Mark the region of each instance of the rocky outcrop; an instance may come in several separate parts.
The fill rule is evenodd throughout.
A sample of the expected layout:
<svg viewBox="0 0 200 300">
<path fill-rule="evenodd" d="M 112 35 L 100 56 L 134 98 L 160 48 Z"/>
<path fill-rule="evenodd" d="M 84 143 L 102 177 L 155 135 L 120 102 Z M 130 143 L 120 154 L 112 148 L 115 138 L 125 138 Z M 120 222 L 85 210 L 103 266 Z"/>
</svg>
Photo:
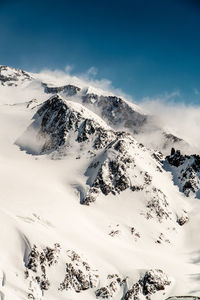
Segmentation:
<svg viewBox="0 0 200 300">
<path fill-rule="evenodd" d="M 61 249 L 60 244 L 56 243 L 53 248 L 47 247 L 41 250 L 39 250 L 35 244 L 32 248 L 25 266 L 26 268 L 25 273 L 25 277 L 29 282 L 28 299 L 39 299 L 43 296 L 45 291 L 49 289 L 52 283 L 50 280 L 49 274 L 56 273 L 56 265 L 59 263 L 65 263 L 66 267 L 63 281 L 59 285 L 57 288 L 60 291 L 68 290 L 72 290 L 78 293 L 85 290 L 96 287 L 98 283 L 98 277 L 97 270 L 93 270 L 88 263 L 79 256 L 75 251 L 71 250 L 67 250 L 65 257 L 66 262 L 61 261 L 60 257 L 60 253 Z M 53 267 L 54 270 L 49 270 Z"/>
<path fill-rule="evenodd" d="M 141 300 L 145 299 L 147 300 L 151 300 L 153 295 L 159 292 L 164 294 L 166 289 L 171 283 L 168 277 L 162 270 L 158 269 L 152 269 L 146 271 L 139 279 L 139 280 L 132 285 L 131 288 L 127 288 L 127 284 L 131 278 L 127 277 L 122 280 L 119 275 L 116 274 L 112 275 L 108 275 L 107 282 L 108 280 L 108 284 L 104 287 L 99 288 L 95 293 L 97 298 L 106 299 L 110 299 L 115 297 L 122 288 L 124 292 L 124 296 L 120 299 L 127 300 Z"/>
<path fill-rule="evenodd" d="M 171 282 L 168 277 L 162 270 L 156 269 L 154 270 L 150 270 L 145 272 L 145 274 L 141 277 L 137 283 L 133 284 L 132 288 L 127 291 L 124 297 L 124 300 L 138 300 L 146 298 L 144 299 L 150 300 L 152 295 L 158 292 L 163 291 L 171 284 Z"/>
<path fill-rule="evenodd" d="M 68 251 L 67 254 L 68 258 L 68 262 L 66 264 L 66 273 L 63 281 L 60 285 L 59 290 L 73 290 L 78 293 L 87 289 L 96 287 L 98 283 L 98 277 L 97 270 L 92 270 L 88 263 L 87 262 L 82 260 L 80 256 L 74 251 Z"/>
<path fill-rule="evenodd" d="M 90 109 L 96 112 L 113 128 L 118 130 L 118 128 L 127 132 L 129 132 L 136 137 L 136 139 L 144 144 L 148 147 L 152 147 L 155 149 L 159 149 L 163 151 L 168 151 L 172 145 L 177 146 L 189 147 L 189 145 L 182 139 L 170 133 L 165 132 L 159 125 L 155 117 L 147 114 L 143 112 L 135 105 L 131 103 L 120 97 L 114 96 L 107 96 L 99 95 L 92 93 L 88 92 L 82 95 L 82 103 Z M 150 141 L 145 137 L 150 136 Z"/>
<path fill-rule="evenodd" d="M 161 222 L 165 219 L 171 218 L 171 213 L 166 195 L 152 184 L 152 178 L 148 172 L 143 170 L 136 164 L 136 158 L 138 161 L 138 155 L 134 153 L 139 148 L 143 149 L 131 136 L 125 133 L 118 133 L 118 138 L 107 146 L 103 153 L 93 161 L 86 173 L 86 175 L 92 174 L 92 179 L 90 176 L 87 182 L 90 187 L 88 193 L 82 201 L 82 204 L 88 205 L 96 200 L 96 199 L 101 192 L 105 195 L 111 194 L 115 195 L 120 193 L 129 188 L 133 192 L 143 191 L 146 199 L 146 210 L 143 214 L 148 219 L 155 218 Z"/>
<path fill-rule="evenodd" d="M 138 132 L 145 123 L 146 125 L 147 117 L 145 114 L 139 112 L 135 109 L 127 102 L 123 99 L 119 97 L 115 96 L 107 96 L 99 95 L 92 93 L 88 92 L 88 90 L 82 89 L 78 87 L 73 85 L 55 86 L 49 86 L 45 83 L 43 83 L 44 91 L 49 94 L 50 93 L 52 94 L 61 93 L 64 97 L 73 96 L 79 93 L 80 100 L 84 106 L 89 107 L 92 111 L 97 112 L 98 110 L 100 117 L 101 117 L 112 126 L 117 126 L 121 125 L 125 128 L 133 129 L 134 132 Z"/>
<path fill-rule="evenodd" d="M 89 144 L 88 149 L 91 153 L 107 146 L 115 136 L 115 134 L 103 121 L 99 123 L 98 121 L 98 117 L 91 113 L 85 108 L 78 104 L 67 101 L 58 95 L 55 95 L 45 102 L 41 106 L 33 117 L 33 122 L 29 128 L 27 134 L 33 129 L 36 133 L 38 140 L 44 140 L 40 148 L 39 153 L 40 154 L 57 150 L 62 148 L 64 151 L 74 143 L 78 143 L 80 147 L 84 147 L 84 145 Z M 80 154 L 80 150 L 76 152 Z"/>
<path fill-rule="evenodd" d="M 175 184 L 177 184 L 179 188 L 180 191 L 184 193 L 187 197 L 192 196 L 192 195 L 198 198 L 200 198 L 200 192 L 199 194 L 200 186 L 200 156 L 198 155 L 182 155 L 180 151 L 173 148 L 172 147 L 171 154 L 171 155 L 166 157 L 166 161 L 167 163 L 166 168 L 168 168 L 172 173 L 174 180 Z"/>
<path fill-rule="evenodd" d="M 72 291 L 78 293 L 85 291 L 85 290 L 97 288 L 99 284 L 99 278 L 98 271 L 93 269 L 88 263 L 88 262 L 73 250 L 62 251 L 61 246 L 57 243 L 52 247 L 46 247 L 41 249 L 35 245 L 32 248 L 28 256 L 25 266 L 26 267 L 25 274 L 25 279 L 29 282 L 28 293 L 28 299 L 42 299 L 45 294 L 52 286 L 55 290 L 55 284 L 52 280 L 52 275 L 56 276 L 57 269 L 59 270 L 63 270 L 62 264 L 65 264 L 65 272 L 63 280 L 56 288 L 61 292 L 68 291 Z M 148 300 L 150 300 L 152 295 L 160 291 L 164 291 L 166 287 L 171 283 L 166 274 L 161 270 L 147 270 L 139 279 L 138 281 L 134 283 L 130 289 L 127 289 L 127 283 L 128 277 L 122 278 L 117 274 L 107 274 L 106 285 L 98 288 L 95 292 L 96 298 L 107 299 L 113 298 L 118 294 L 120 290 L 126 291 L 123 296 L 123 300 L 138 300 L 146 298 Z"/>
<path fill-rule="evenodd" d="M 65 96 L 73 96 L 77 94 L 81 89 L 79 87 L 72 85 L 66 85 L 57 87 L 49 86 L 46 84 L 44 83 L 42 84 L 44 88 L 44 92 L 48 94 L 54 94 L 61 93 L 61 92 L 65 94 Z"/>
<path fill-rule="evenodd" d="M 102 287 L 95 291 L 96 298 L 109 299 L 113 297 L 119 292 L 120 288 L 121 287 L 122 287 L 125 281 L 120 278 L 119 275 L 115 274 L 109 274 L 107 277 L 108 284 L 104 287 Z"/>
<path fill-rule="evenodd" d="M 101 96 L 94 94 L 87 93 L 87 94 L 82 96 L 83 102 L 85 104 L 92 104 L 93 106 L 98 108 L 101 112 L 102 117 L 112 126 L 122 126 L 126 128 L 130 129 L 135 133 L 139 132 L 143 126 L 147 123 L 147 115 L 141 113 L 131 107 L 126 101 L 119 97 L 113 96 Z"/>
<path fill-rule="evenodd" d="M 57 264 L 59 256 L 60 250 L 60 246 L 59 244 L 55 244 L 53 248 L 47 247 L 39 251 L 36 245 L 34 245 L 29 254 L 28 259 L 25 266 L 26 266 L 25 277 L 29 282 L 28 299 L 36 299 L 36 297 L 40 297 L 45 293 L 43 292 L 48 290 L 50 286 L 50 282 L 48 276 L 49 268 L 56 264 Z"/>
<path fill-rule="evenodd" d="M 126 134 L 118 133 L 118 138 L 107 146 L 103 154 L 90 165 L 89 169 L 97 170 L 96 175 L 92 181 L 88 178 L 88 184 L 90 185 L 90 189 L 88 193 L 81 203 L 89 205 L 88 204 L 95 201 L 97 196 L 100 192 L 106 195 L 111 193 L 114 195 L 123 191 L 131 187 L 130 179 L 127 170 L 135 167 L 134 158 L 129 155 L 128 151 L 128 147 L 131 145 L 127 143 L 126 137 Z"/>
</svg>

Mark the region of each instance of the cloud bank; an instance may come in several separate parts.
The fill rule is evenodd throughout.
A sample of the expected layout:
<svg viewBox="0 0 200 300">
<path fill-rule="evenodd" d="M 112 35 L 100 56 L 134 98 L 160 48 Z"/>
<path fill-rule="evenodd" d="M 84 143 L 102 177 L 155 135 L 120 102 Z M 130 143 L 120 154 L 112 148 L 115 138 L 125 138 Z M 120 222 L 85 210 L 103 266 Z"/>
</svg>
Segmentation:
<svg viewBox="0 0 200 300">
<path fill-rule="evenodd" d="M 189 105 L 186 103 L 173 101 L 173 96 L 166 99 L 165 95 L 155 99 L 146 98 L 141 101 L 140 106 L 147 112 L 155 116 L 156 120 L 160 126 L 164 128 L 168 132 L 173 133 L 174 135 L 183 139 L 191 145 L 192 145 L 190 152 L 196 152 L 200 153 L 200 106 L 196 105 Z"/>
</svg>

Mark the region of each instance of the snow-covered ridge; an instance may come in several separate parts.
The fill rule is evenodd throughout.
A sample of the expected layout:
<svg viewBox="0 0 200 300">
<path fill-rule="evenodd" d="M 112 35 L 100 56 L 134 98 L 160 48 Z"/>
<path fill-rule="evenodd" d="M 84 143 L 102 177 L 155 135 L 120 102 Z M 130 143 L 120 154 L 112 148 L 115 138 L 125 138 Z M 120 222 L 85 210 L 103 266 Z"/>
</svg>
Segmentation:
<svg viewBox="0 0 200 300">
<path fill-rule="evenodd" d="M 89 88 L 85 87 L 81 88 L 75 85 L 70 84 L 61 86 L 51 86 L 43 83 L 44 91 L 49 94 L 55 94 L 60 93 L 64 97 L 78 96 L 71 99 L 72 101 L 76 101 L 82 104 L 95 113 L 96 113 L 115 129 L 120 127 L 126 128 L 130 130 L 134 133 L 141 131 L 141 127 L 145 125 L 147 121 L 147 117 L 141 110 L 138 106 L 120 97 L 114 95 L 110 95 L 105 92 L 102 94 L 96 90 Z"/>
<path fill-rule="evenodd" d="M 18 86 L 18 84 L 22 84 L 27 81 L 31 81 L 32 79 L 32 77 L 26 72 L 22 70 L 8 67 L 6 66 L 0 66 L 0 81 L 1 85 L 8 86 Z"/>
<path fill-rule="evenodd" d="M 72 85 L 71 84 L 57 87 L 53 86 L 50 86 L 45 83 L 42 83 L 42 84 L 44 88 L 44 92 L 48 94 L 54 94 L 61 93 L 61 92 L 68 96 L 72 96 L 77 94 L 81 89 L 79 87 Z"/>
<path fill-rule="evenodd" d="M 90 145 L 86 145 L 88 151 L 98 150 L 107 145 L 111 141 L 114 136 L 113 130 L 99 117 L 80 104 L 68 101 L 67 101 L 57 94 L 44 102 L 33 117 L 33 122 L 17 143 L 21 145 L 22 148 L 26 149 L 26 146 L 23 142 L 27 136 L 31 135 L 31 132 L 34 132 L 36 136 L 36 145 L 40 139 L 39 153 L 46 153 L 47 151 L 64 150 L 64 146 L 73 148 L 74 143 L 76 143 L 78 148 L 81 142 L 90 143 Z M 80 152 L 79 147 L 76 153 Z"/>
</svg>

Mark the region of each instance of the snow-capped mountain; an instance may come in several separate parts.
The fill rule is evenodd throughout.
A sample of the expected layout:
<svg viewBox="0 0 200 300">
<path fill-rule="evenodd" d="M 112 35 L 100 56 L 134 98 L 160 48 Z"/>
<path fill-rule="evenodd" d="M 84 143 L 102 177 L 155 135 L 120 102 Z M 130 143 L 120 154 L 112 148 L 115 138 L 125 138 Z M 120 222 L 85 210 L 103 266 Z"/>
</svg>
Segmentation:
<svg viewBox="0 0 200 300">
<path fill-rule="evenodd" d="M 200 220 L 198 215 L 199 177 L 199 155 L 182 155 L 180 151 L 171 150 L 171 154 L 165 157 L 160 151 L 170 149 L 177 145 L 185 147 L 187 143 L 157 125 L 154 117 L 142 112 L 138 106 L 118 96 L 73 82 L 60 83 L 50 82 L 38 74 L 30 74 L 21 70 L 1 66 L 0 71 L 1 92 L 0 119 L 1 150 L 0 154 L 1 168 L 1 229 L 0 299 L 35 299 L 39 300 L 72 299 L 155 300 L 164 300 L 171 296 L 188 295 L 200 296 L 199 285 L 199 244 L 198 225 Z M 153 141 L 154 148 L 149 149 L 150 143 L 142 144 L 140 138 L 147 133 L 156 133 L 157 144 Z"/>
<path fill-rule="evenodd" d="M 14 86 L 16 87 L 23 84 L 23 83 L 28 81 L 29 83 L 32 79 L 33 80 L 31 76 L 26 72 L 25 72 L 22 70 L 18 69 L 10 68 L 6 66 L 0 66 L 0 79 L 1 85 L 6 86 Z"/>
<path fill-rule="evenodd" d="M 39 99 L 42 95 L 46 98 L 50 95 L 59 94 L 70 101 L 77 102 L 92 111 L 106 122 L 110 126 L 115 130 L 119 129 L 128 132 L 137 137 L 138 140 L 147 146 L 156 149 L 161 149 L 167 153 L 169 152 L 172 146 L 177 147 L 185 148 L 189 146 L 187 142 L 162 128 L 157 124 L 154 117 L 143 112 L 138 106 L 110 93 L 103 91 L 83 86 L 79 87 L 71 84 L 57 85 L 44 82 L 45 78 L 42 78 L 36 74 L 30 74 L 21 70 L 19 70 L 2 66 L 0 69 L 0 78 L 4 78 L 1 82 L 2 85 L 19 87 L 21 89 L 23 82 L 28 82 L 30 87 L 33 87 L 40 91 Z M 150 143 L 146 139 L 147 135 L 152 137 Z M 33 96 L 34 97 L 36 91 L 34 91 Z"/>
</svg>

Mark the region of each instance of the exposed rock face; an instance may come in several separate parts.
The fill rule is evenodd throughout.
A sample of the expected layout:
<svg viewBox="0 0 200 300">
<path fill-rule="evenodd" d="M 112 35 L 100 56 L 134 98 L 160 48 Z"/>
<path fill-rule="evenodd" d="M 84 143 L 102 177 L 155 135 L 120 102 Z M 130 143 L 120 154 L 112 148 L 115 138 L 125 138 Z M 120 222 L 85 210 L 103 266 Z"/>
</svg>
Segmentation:
<svg viewBox="0 0 200 300">
<path fill-rule="evenodd" d="M 46 291 L 51 287 L 51 282 L 49 276 L 50 272 L 49 271 L 50 268 L 54 267 L 53 271 L 56 275 L 56 265 L 63 262 L 60 261 L 60 254 L 61 248 L 59 244 L 55 244 L 53 248 L 47 247 L 40 251 L 39 252 L 38 248 L 34 245 L 28 257 L 28 260 L 26 264 L 25 278 L 29 281 L 28 299 L 40 299 L 44 295 L 44 291 Z M 97 270 L 92 270 L 90 266 L 86 261 L 82 260 L 80 256 L 74 251 L 68 249 L 66 257 L 66 271 L 64 277 L 64 279 L 57 288 L 57 289 L 61 291 L 66 290 L 72 290 L 78 293 L 87 289 L 96 287 L 98 283 L 98 277 Z M 52 269 L 51 272 L 52 275 Z"/>
<path fill-rule="evenodd" d="M 144 299 L 151 300 L 152 298 L 151 296 L 159 292 L 165 291 L 166 287 L 172 284 L 168 277 L 163 271 L 158 269 L 153 270 L 147 270 L 141 277 L 138 281 L 133 284 L 131 288 L 127 290 L 126 284 L 129 279 L 128 277 L 122 280 L 119 275 L 116 274 L 112 275 L 108 275 L 108 284 L 104 287 L 99 288 L 95 293 L 97 298 L 108 299 L 115 297 L 121 288 L 126 291 L 122 299 L 125 300 L 140 300 Z"/>
<path fill-rule="evenodd" d="M 123 126 L 124 128 L 128 128 L 132 130 L 132 131 L 136 133 L 141 130 L 141 127 L 145 125 L 147 121 L 147 116 L 144 114 L 140 113 L 135 110 L 125 101 L 122 98 L 114 96 L 101 96 L 94 94 L 87 93 L 86 95 L 83 95 L 82 100 L 83 98 L 83 103 L 92 104 L 98 108 L 101 112 L 102 117 L 112 125 L 116 126 Z"/>
<path fill-rule="evenodd" d="M 161 270 L 154 269 L 156 270 L 150 270 L 145 273 L 138 282 L 133 285 L 131 289 L 127 291 L 124 297 L 124 300 L 137 300 L 144 299 L 143 295 L 148 300 L 150 300 L 152 295 L 160 291 L 164 291 L 167 286 L 171 284 L 171 281 L 169 280 L 167 275 Z"/>
<path fill-rule="evenodd" d="M 139 112 L 131 107 L 126 101 L 119 97 L 115 96 L 107 96 L 99 95 L 83 90 L 76 86 L 70 85 L 61 86 L 57 87 L 50 87 L 46 84 L 43 84 L 46 93 L 51 93 L 53 94 L 62 92 L 66 96 L 71 96 L 76 94 L 81 91 L 81 95 L 82 103 L 87 106 L 91 104 L 94 107 L 89 107 L 94 111 L 98 110 L 103 118 L 111 125 L 118 125 L 116 126 L 122 125 L 126 128 L 131 128 L 135 130 L 133 131 L 138 131 L 140 127 L 144 125 L 147 120 L 147 116 Z"/>
<path fill-rule="evenodd" d="M 83 204 L 88 204 L 95 201 L 96 196 L 101 192 L 105 195 L 112 194 L 120 193 L 128 188 L 130 188 L 131 184 L 127 170 L 135 166 L 134 162 L 134 158 L 129 155 L 128 150 L 128 146 L 131 146 L 127 142 L 126 138 L 126 134 L 118 133 L 118 138 L 109 144 L 106 148 L 103 155 L 99 156 L 99 160 L 96 160 L 91 164 L 90 169 L 98 169 L 93 181 L 92 182 L 89 178 L 88 182 L 90 185 L 90 189 L 87 195 L 83 201 Z"/>
<path fill-rule="evenodd" d="M 6 86 L 17 86 L 19 81 L 22 83 L 26 81 L 28 81 L 32 80 L 31 76 L 27 73 L 22 70 L 8 67 L 6 66 L 0 66 L 0 84 Z"/>
<path fill-rule="evenodd" d="M 102 287 L 97 290 L 96 290 L 95 294 L 97 298 L 108 299 L 112 298 L 113 297 L 119 292 L 120 288 L 124 283 L 124 279 L 123 281 L 119 276 L 120 275 L 115 274 L 111 274 L 107 276 L 108 283 L 109 284 L 104 287 Z"/>
<path fill-rule="evenodd" d="M 60 285 L 59 290 L 67 290 L 71 289 L 78 293 L 87 289 L 96 287 L 98 283 L 98 275 L 96 270 L 92 270 L 88 263 L 82 260 L 81 258 L 76 252 L 72 251 L 68 251 L 67 255 L 68 257 L 69 262 L 66 263 L 66 272 L 65 277 L 63 281 Z"/>
<path fill-rule="evenodd" d="M 60 245 L 55 243 L 54 248 L 45 247 L 41 252 L 38 251 L 36 246 L 34 245 L 29 255 L 27 264 L 26 265 L 27 269 L 31 270 L 34 272 L 38 272 L 38 268 L 41 267 L 43 273 L 45 273 L 45 267 L 48 266 L 50 267 L 52 265 L 56 263 L 57 263 L 58 255 L 60 251 Z"/>
<path fill-rule="evenodd" d="M 66 85 L 57 87 L 53 87 L 46 85 L 48 84 L 43 83 L 43 85 L 45 93 L 52 94 L 56 94 L 62 92 L 67 96 L 73 96 L 77 94 L 81 89 L 79 87 L 72 85 Z"/>
<path fill-rule="evenodd" d="M 89 175 L 88 183 L 90 187 L 88 193 L 81 203 L 88 205 L 96 200 L 96 199 L 101 192 L 105 195 L 111 194 L 115 195 L 120 193 L 127 189 L 129 189 L 134 192 L 142 191 L 147 199 L 146 204 L 146 210 L 143 214 L 148 219 L 155 218 L 161 222 L 167 219 L 171 219 L 172 215 L 166 195 L 152 184 L 152 178 L 147 171 L 145 171 L 137 166 L 136 159 L 138 160 L 138 155 L 134 152 L 138 150 L 138 146 L 141 150 L 143 146 L 136 143 L 134 139 L 129 135 L 125 133 L 118 133 L 118 138 L 106 147 L 103 154 L 94 159 L 85 175 Z M 91 178 L 89 174 L 92 174 Z"/>
<path fill-rule="evenodd" d="M 166 196 L 161 190 L 154 187 L 152 189 L 153 192 L 151 197 L 147 201 L 147 210 L 146 217 L 147 219 L 151 219 L 155 217 L 159 222 L 162 222 L 164 220 L 171 219 L 172 216 L 172 212 L 170 211 L 170 207 Z M 149 189 L 147 189 L 147 194 L 149 191 Z"/>
<path fill-rule="evenodd" d="M 96 150 L 101 149 L 107 145 L 112 139 L 115 136 L 113 131 L 105 128 L 96 121 L 88 116 L 84 116 L 84 108 L 80 108 L 80 105 L 75 104 L 68 101 L 63 100 L 59 95 L 52 97 L 44 103 L 34 116 L 35 123 L 33 123 L 33 127 L 35 127 L 38 132 L 38 137 L 43 137 L 45 141 L 42 147 L 41 153 L 48 151 L 58 150 L 57 149 L 64 145 L 67 147 L 68 145 L 68 140 L 72 140 L 78 143 L 91 143 L 91 149 Z M 38 126 L 34 124 L 40 124 Z"/>
<path fill-rule="evenodd" d="M 99 116 L 103 118 L 110 126 L 116 127 L 121 126 L 124 128 L 130 129 L 132 132 L 136 133 L 140 132 L 142 127 L 147 123 L 148 116 L 140 112 L 136 109 L 123 99 L 119 97 L 115 96 L 108 96 L 98 95 L 94 93 L 90 93 L 87 89 L 85 90 L 73 85 L 67 85 L 63 86 L 51 87 L 44 83 L 43 84 L 45 93 L 52 94 L 61 93 L 65 97 L 73 96 L 78 94 L 80 98 L 79 100 L 82 104 L 90 109 L 94 112 L 99 114 Z"/>
<path fill-rule="evenodd" d="M 172 148 L 171 153 L 171 155 L 166 157 L 166 160 L 170 166 L 170 169 L 173 175 L 175 183 L 179 186 L 180 191 L 182 192 L 188 197 L 193 195 L 198 198 L 200 197 L 199 191 L 200 187 L 200 156 L 198 155 L 182 155 L 180 151 L 178 149 L 176 152 L 174 148 Z"/>
<path fill-rule="evenodd" d="M 166 289 L 164 288 L 169 285 L 171 283 L 166 274 L 161 270 L 149 270 L 151 271 L 147 271 L 144 276 L 141 280 L 140 284 L 141 284 L 143 290 L 143 294 L 146 296 L 156 293 L 157 291 L 161 291 Z"/>
<path fill-rule="evenodd" d="M 182 216 L 177 218 L 177 223 L 181 226 L 182 226 L 189 221 L 189 219 L 187 215 L 188 214 L 186 214 Z"/>
<path fill-rule="evenodd" d="M 146 143 L 146 136 L 151 134 L 151 141 L 150 146 L 156 149 L 161 149 L 165 151 L 171 148 L 172 145 L 178 145 L 186 147 L 188 146 L 186 142 L 170 133 L 168 133 L 161 129 L 157 124 L 157 120 L 153 116 L 142 113 L 136 105 L 132 105 L 128 102 L 120 97 L 114 96 L 105 96 L 87 92 L 82 98 L 83 104 L 87 106 L 90 109 L 96 112 L 113 128 L 118 130 L 118 128 L 127 132 L 127 131 L 134 135 L 137 139 L 149 147 Z M 158 143 L 158 137 L 160 137 L 159 144 Z"/>
<path fill-rule="evenodd" d="M 43 295 L 44 291 L 48 290 L 50 286 L 50 282 L 48 276 L 49 268 L 56 264 L 57 264 L 59 256 L 60 250 L 60 245 L 55 243 L 54 248 L 47 247 L 40 251 L 37 249 L 36 245 L 34 245 L 29 255 L 28 260 L 26 264 L 25 278 L 29 280 L 29 284 L 28 299 L 35 299 L 39 298 Z"/>
<path fill-rule="evenodd" d="M 56 274 L 56 269 L 60 267 L 63 263 L 66 265 L 64 277 L 63 281 L 56 288 L 61 292 L 68 291 L 72 291 L 79 293 L 89 289 L 92 289 L 97 287 L 99 283 L 99 278 L 98 271 L 91 268 L 87 261 L 83 260 L 74 250 L 68 250 L 64 256 L 65 262 L 61 257 L 63 257 L 64 251 L 61 256 L 61 247 L 57 242 L 53 248 L 46 247 L 40 251 L 38 247 L 34 245 L 29 255 L 26 263 L 25 278 L 29 281 L 28 295 L 28 299 L 42 299 L 48 289 L 54 284 L 52 281 L 52 274 Z M 167 285 L 171 283 L 166 274 L 161 270 L 147 270 L 136 283 L 135 282 L 131 288 L 127 290 L 126 285 L 128 277 L 123 279 L 117 274 L 111 274 L 107 275 L 106 286 L 98 288 L 95 292 L 96 298 L 109 299 L 114 297 L 122 290 L 126 291 L 122 300 L 138 300 L 146 298 L 148 300 L 150 300 L 152 295 L 160 291 L 164 291 Z"/>
</svg>

